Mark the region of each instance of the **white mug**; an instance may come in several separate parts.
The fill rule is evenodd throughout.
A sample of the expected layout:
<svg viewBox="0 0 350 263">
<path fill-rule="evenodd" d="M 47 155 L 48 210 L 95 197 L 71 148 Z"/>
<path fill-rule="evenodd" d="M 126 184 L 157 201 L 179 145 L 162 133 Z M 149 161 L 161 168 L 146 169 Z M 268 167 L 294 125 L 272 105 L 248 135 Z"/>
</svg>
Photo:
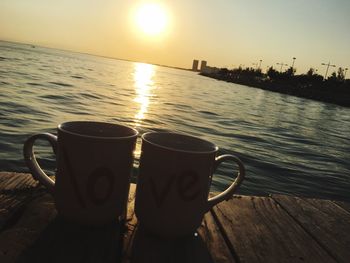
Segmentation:
<svg viewBox="0 0 350 263">
<path fill-rule="evenodd" d="M 185 236 L 194 233 L 201 223 L 205 213 L 215 205 L 224 200 L 230 198 L 240 185 L 245 175 L 245 169 L 243 163 L 236 157 L 232 155 L 222 155 L 217 157 L 218 147 L 210 142 L 195 137 L 173 133 L 159 132 L 146 133 L 142 137 L 142 145 L 138 180 L 137 184 L 135 206 L 135 212 L 140 225 L 149 232 L 160 237 L 171 238 Z M 213 174 L 217 167 L 224 161 L 234 161 L 238 166 L 239 171 L 237 177 L 226 190 L 214 197 L 208 199 L 209 191 Z"/>
<path fill-rule="evenodd" d="M 59 215 L 69 220 L 84 224 L 96 225 L 111 222 L 122 216 L 126 208 L 129 189 L 130 178 L 133 164 L 135 146 L 138 133 L 135 129 L 120 125 L 100 122 L 74 121 L 60 124 L 57 129 L 57 136 L 47 133 L 33 135 L 24 143 L 24 158 L 34 178 L 44 185 L 54 196 L 56 207 Z M 57 159 L 57 169 L 55 181 L 48 177 L 39 166 L 33 151 L 33 145 L 36 139 L 49 140 Z"/>
</svg>

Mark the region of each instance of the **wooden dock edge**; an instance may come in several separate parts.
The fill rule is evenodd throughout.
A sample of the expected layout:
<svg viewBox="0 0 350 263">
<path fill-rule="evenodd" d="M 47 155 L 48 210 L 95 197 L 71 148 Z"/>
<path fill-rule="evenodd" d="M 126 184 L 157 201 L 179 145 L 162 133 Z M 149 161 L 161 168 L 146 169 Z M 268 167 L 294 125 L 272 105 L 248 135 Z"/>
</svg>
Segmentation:
<svg viewBox="0 0 350 263">
<path fill-rule="evenodd" d="M 271 197 L 235 196 L 229 200 L 219 204 L 206 214 L 202 223 L 198 230 L 200 239 L 205 243 L 209 256 L 203 256 L 202 249 L 201 253 L 191 252 L 191 262 L 337 262 L 348 262 L 350 255 L 350 204 L 344 202 L 278 195 L 272 195 Z M 12 262 L 21 258 L 22 252 L 32 245 L 34 241 L 40 239 L 41 233 L 47 231 L 47 227 L 56 217 L 53 198 L 29 174 L 8 172 L 0 172 L 0 262 Z M 138 229 L 136 217 L 134 213 L 135 185 L 131 183 L 126 224 L 126 230 L 123 235 L 122 262 L 137 262 L 132 259 L 133 242 Z M 162 246 L 167 253 L 174 253 L 174 259 L 179 250 L 170 249 L 161 243 L 156 246 Z M 110 260 L 115 262 L 117 256 L 114 252 L 106 256 L 106 262 Z M 189 248 L 181 247 L 181 251 L 188 254 L 188 249 L 199 248 L 189 244 Z M 80 249 L 87 253 L 89 245 Z M 149 250 L 156 248 L 149 246 Z M 151 250 L 146 252 L 151 255 Z M 148 262 L 144 256 L 144 262 Z"/>
</svg>

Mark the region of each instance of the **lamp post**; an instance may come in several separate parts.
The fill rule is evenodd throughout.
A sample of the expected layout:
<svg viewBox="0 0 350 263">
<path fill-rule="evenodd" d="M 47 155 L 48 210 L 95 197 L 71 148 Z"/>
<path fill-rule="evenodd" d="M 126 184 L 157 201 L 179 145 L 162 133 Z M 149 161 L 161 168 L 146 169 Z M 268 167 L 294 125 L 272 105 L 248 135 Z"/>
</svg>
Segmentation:
<svg viewBox="0 0 350 263">
<path fill-rule="evenodd" d="M 346 75 L 348 68 L 345 68 L 344 71 L 345 71 L 344 74 L 344 82 L 346 79 Z"/>
<path fill-rule="evenodd" d="M 295 59 L 297 58 L 293 57 L 292 68 L 294 68 Z"/>
<path fill-rule="evenodd" d="M 280 72 L 282 72 L 282 67 L 284 66 L 288 66 L 288 64 L 284 64 L 282 61 L 281 63 L 277 63 L 275 64 L 282 66 L 280 68 Z"/>
<path fill-rule="evenodd" d="M 328 74 L 328 70 L 330 66 L 332 67 L 336 67 L 336 65 L 331 65 L 329 61 L 328 64 L 322 63 L 321 64 L 321 65 L 327 66 L 324 79 L 326 80 L 327 74 Z"/>
<path fill-rule="evenodd" d="M 262 61 L 260 58 L 259 63 L 259 69 L 261 69 L 261 65 Z"/>
</svg>

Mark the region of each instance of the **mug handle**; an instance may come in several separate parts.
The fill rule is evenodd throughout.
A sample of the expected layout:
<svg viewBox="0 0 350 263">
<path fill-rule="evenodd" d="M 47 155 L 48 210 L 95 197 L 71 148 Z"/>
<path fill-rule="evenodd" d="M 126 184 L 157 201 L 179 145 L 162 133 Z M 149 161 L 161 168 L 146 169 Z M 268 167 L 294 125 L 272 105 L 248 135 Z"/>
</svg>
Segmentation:
<svg viewBox="0 0 350 263">
<path fill-rule="evenodd" d="M 33 149 L 34 142 L 38 139 L 44 139 L 48 141 L 51 145 L 53 149 L 54 154 L 56 155 L 57 151 L 57 138 L 56 136 L 49 133 L 44 133 L 40 134 L 36 134 L 30 137 L 25 141 L 23 149 L 24 158 L 27 165 L 34 179 L 39 181 L 41 183 L 52 193 L 54 192 L 54 188 L 55 182 L 50 178 L 45 173 L 41 168 L 38 163 L 35 156 Z"/>
<path fill-rule="evenodd" d="M 215 161 L 214 171 L 216 170 L 221 163 L 227 160 L 229 160 L 233 161 L 238 165 L 239 171 L 236 178 L 232 184 L 224 191 L 217 195 L 213 197 L 208 199 L 207 204 L 207 211 L 209 211 L 212 207 L 221 202 L 225 200 L 228 200 L 238 188 L 242 182 L 245 176 L 245 168 L 242 162 L 239 158 L 234 156 L 235 155 L 225 154 L 227 155 L 222 155 L 216 158 Z"/>
</svg>

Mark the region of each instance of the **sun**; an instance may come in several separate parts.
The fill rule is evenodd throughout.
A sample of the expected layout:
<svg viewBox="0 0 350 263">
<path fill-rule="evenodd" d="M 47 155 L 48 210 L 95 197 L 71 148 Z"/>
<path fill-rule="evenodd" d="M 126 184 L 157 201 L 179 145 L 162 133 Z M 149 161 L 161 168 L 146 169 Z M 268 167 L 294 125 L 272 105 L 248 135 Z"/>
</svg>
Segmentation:
<svg viewBox="0 0 350 263">
<path fill-rule="evenodd" d="M 136 24 L 141 31 L 147 35 L 152 36 L 159 35 L 165 31 L 168 24 L 168 16 L 166 11 L 160 4 L 154 3 L 143 3 L 136 11 L 135 18 Z"/>
</svg>

